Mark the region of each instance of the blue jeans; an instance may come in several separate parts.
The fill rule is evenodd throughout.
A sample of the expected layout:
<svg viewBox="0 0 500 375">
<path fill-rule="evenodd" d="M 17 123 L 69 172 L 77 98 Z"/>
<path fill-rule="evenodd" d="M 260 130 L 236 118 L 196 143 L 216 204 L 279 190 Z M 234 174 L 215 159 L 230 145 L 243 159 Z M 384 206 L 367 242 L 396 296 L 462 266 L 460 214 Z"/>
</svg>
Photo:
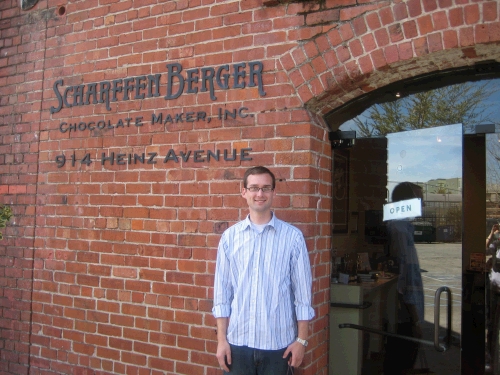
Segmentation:
<svg viewBox="0 0 500 375">
<path fill-rule="evenodd" d="M 228 373 L 224 371 L 224 375 L 282 375 L 293 374 L 291 367 L 288 364 L 288 358 L 283 358 L 283 355 L 286 350 L 286 348 L 278 350 L 262 350 L 241 346 L 230 345 L 232 363 L 229 367 L 231 371 Z"/>
</svg>

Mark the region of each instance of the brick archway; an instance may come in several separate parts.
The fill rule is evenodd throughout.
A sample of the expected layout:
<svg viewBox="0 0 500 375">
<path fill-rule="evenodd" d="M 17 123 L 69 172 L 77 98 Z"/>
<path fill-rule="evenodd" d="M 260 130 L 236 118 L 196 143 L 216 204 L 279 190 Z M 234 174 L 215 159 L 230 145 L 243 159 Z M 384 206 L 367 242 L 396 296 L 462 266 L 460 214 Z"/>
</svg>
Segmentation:
<svg viewBox="0 0 500 375">
<path fill-rule="evenodd" d="M 423 74 L 446 69 L 468 66 L 478 62 L 492 60 L 500 61 L 500 23 L 498 13 L 498 2 L 486 1 L 453 5 L 451 0 L 411 0 L 407 2 L 394 2 L 348 8 L 352 13 L 346 12 L 342 24 L 298 46 L 281 57 L 280 61 L 299 97 L 307 109 L 319 115 L 323 115 L 353 99 L 394 82 Z"/>
</svg>

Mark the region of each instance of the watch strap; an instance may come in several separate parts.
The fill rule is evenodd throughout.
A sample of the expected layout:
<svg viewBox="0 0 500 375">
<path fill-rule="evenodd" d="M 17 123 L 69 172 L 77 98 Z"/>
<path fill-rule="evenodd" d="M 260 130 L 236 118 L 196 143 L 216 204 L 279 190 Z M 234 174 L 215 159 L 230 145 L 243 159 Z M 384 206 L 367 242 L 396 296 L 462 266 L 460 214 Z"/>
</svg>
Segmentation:
<svg viewBox="0 0 500 375">
<path fill-rule="evenodd" d="M 307 347 L 308 343 L 308 341 L 300 338 L 298 336 L 296 339 L 297 343 L 298 342 L 304 346 L 305 347 Z"/>
</svg>

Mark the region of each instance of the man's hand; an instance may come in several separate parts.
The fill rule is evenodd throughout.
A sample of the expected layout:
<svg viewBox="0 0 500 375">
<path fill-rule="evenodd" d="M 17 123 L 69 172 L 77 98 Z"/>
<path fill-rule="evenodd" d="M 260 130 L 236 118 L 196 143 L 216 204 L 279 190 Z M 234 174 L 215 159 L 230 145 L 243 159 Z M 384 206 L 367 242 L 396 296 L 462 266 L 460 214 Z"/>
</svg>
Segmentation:
<svg viewBox="0 0 500 375">
<path fill-rule="evenodd" d="M 293 343 L 288 346 L 283 356 L 283 358 L 287 358 L 291 353 L 291 358 L 289 359 L 288 364 L 293 367 L 299 367 L 302 362 L 304 357 L 305 351 L 305 347 L 300 343 L 296 341 L 293 342 Z"/>
<path fill-rule="evenodd" d="M 225 317 L 220 317 L 222 318 L 217 318 L 217 342 L 218 342 L 216 355 L 220 368 L 227 372 L 230 371 L 227 365 L 231 365 L 231 351 L 230 346 L 227 340 L 227 329 L 229 321 L 229 318 Z"/>
<path fill-rule="evenodd" d="M 216 356 L 218 360 L 218 362 L 220 366 L 224 371 L 229 372 L 230 370 L 227 365 L 231 365 L 231 352 L 229 343 L 226 341 L 222 341 L 222 340 L 218 342 Z"/>
</svg>

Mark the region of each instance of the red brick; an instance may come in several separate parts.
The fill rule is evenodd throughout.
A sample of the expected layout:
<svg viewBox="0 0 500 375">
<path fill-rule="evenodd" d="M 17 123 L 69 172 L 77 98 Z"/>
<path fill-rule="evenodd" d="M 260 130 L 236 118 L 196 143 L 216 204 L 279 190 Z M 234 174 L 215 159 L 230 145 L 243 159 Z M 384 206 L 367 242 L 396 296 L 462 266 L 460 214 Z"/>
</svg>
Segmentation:
<svg viewBox="0 0 500 375">
<path fill-rule="evenodd" d="M 162 371 L 174 372 L 174 361 L 168 359 L 158 358 L 153 357 L 148 359 L 148 366 L 155 369 Z M 168 349 L 166 348 L 162 348 L 162 350 L 164 349 Z M 171 352 L 169 352 L 170 356 Z"/>
<path fill-rule="evenodd" d="M 359 60 L 360 69 L 362 73 L 363 74 L 367 74 L 372 72 L 373 70 L 373 65 L 370 56 L 362 56 Z"/>
<path fill-rule="evenodd" d="M 408 3 L 407 2 L 409 16 L 413 18 L 421 15 L 422 11 L 421 5 L 421 1 L 419 0 L 409 0 Z"/>
<path fill-rule="evenodd" d="M 398 49 L 396 45 L 389 45 L 391 46 L 387 46 L 384 50 L 384 52 L 387 62 L 390 64 L 399 61 L 399 54 Z"/>
<path fill-rule="evenodd" d="M 396 21 L 400 21 L 408 18 L 408 12 L 406 3 L 402 2 L 403 3 L 398 3 L 394 4 L 393 10 L 395 19 Z"/>
<path fill-rule="evenodd" d="M 339 17 L 340 13 L 339 9 L 329 9 L 327 10 L 313 13 L 307 14 L 305 18 L 306 22 L 307 25 L 311 25 L 322 24 L 328 22 L 335 22 L 337 21 L 341 18 Z"/>
<path fill-rule="evenodd" d="M 126 353 L 122 352 L 121 359 L 122 362 L 125 363 L 136 364 L 134 365 L 142 366 L 146 365 L 147 361 L 147 357 L 144 355 L 140 355 L 133 353 Z"/>
<path fill-rule="evenodd" d="M 372 58 L 373 63 L 376 69 L 386 65 L 386 60 L 382 51 L 383 50 L 375 50 L 370 54 Z"/>
<path fill-rule="evenodd" d="M 294 65 L 296 66 L 300 66 L 301 65 L 306 61 L 307 57 L 303 50 L 304 49 L 294 49 L 296 50 L 292 51 L 292 56 L 294 61 Z"/>
<path fill-rule="evenodd" d="M 482 12 L 483 16 L 484 22 L 487 22 L 496 21 L 498 17 L 498 4 L 495 2 L 486 2 L 482 4 L 483 8 Z"/>
<path fill-rule="evenodd" d="M 300 67 L 300 72 L 303 78 L 303 81 L 309 81 L 315 77 L 316 75 L 315 71 L 314 71 L 310 65 L 306 64 Z"/>
<path fill-rule="evenodd" d="M 449 10 L 449 17 L 448 15 L 450 25 L 451 27 L 455 27 L 460 26 L 464 24 L 464 21 L 463 8 L 457 7 L 459 8 L 453 8 Z"/>
<path fill-rule="evenodd" d="M 429 53 L 428 49 L 427 40 L 426 38 L 417 38 L 419 39 L 415 39 L 413 43 L 414 45 L 415 52 L 417 56 L 427 55 Z"/>
<path fill-rule="evenodd" d="M 394 21 L 394 16 L 391 8 L 383 8 L 379 11 L 379 15 L 382 25 L 388 25 L 393 23 Z"/>
<path fill-rule="evenodd" d="M 392 44 L 403 40 L 404 38 L 403 32 L 401 28 L 401 24 L 396 24 L 389 27 L 389 32 Z"/>
<path fill-rule="evenodd" d="M 373 34 L 368 34 L 364 36 L 362 38 L 365 51 L 369 52 L 370 51 L 376 48 L 377 44 L 380 47 L 387 45 L 389 42 L 389 36 L 386 29 L 384 28 L 379 30 L 378 30 Z M 375 43 L 374 38 L 376 39 L 376 45 Z"/>
<path fill-rule="evenodd" d="M 435 0 L 423 0 L 422 2 L 424 9 L 425 12 L 431 12 L 437 9 L 437 1 Z"/>
<path fill-rule="evenodd" d="M 489 33 L 490 41 L 496 41 L 500 40 L 500 25 L 497 21 L 496 23 L 489 25 Z"/>
<path fill-rule="evenodd" d="M 419 17 L 417 20 L 418 30 L 419 28 L 420 35 L 425 35 L 431 33 L 434 29 L 433 30 L 432 18 L 428 15 L 424 15 L 426 16 Z"/>
<path fill-rule="evenodd" d="M 26 194 L 27 190 L 27 187 L 23 185 L 9 185 L 8 188 L 8 194 L 15 194 L 13 195 L 22 194 Z"/>
<path fill-rule="evenodd" d="M 443 34 L 443 41 L 444 47 L 445 49 L 449 49 L 458 47 L 458 41 L 457 34 L 455 31 L 451 30 L 445 30 Z"/>
<path fill-rule="evenodd" d="M 330 44 L 334 47 L 337 46 L 343 42 L 342 37 L 339 31 L 340 30 L 334 29 L 328 33 L 328 39 L 330 40 Z"/>
<path fill-rule="evenodd" d="M 339 46 L 335 51 L 338 58 L 340 62 L 344 62 L 350 59 L 351 57 L 349 50 L 349 49 L 344 46 Z"/>
<path fill-rule="evenodd" d="M 122 307 L 121 312 L 126 315 L 141 316 L 146 316 L 146 308 L 143 306 L 139 306 L 124 304 Z M 132 288 L 128 288 L 126 289 L 133 290 L 133 288 Z M 147 284 L 149 283 L 145 283 L 143 284 Z"/>
<path fill-rule="evenodd" d="M 364 18 L 362 17 L 358 17 L 360 18 L 356 18 L 352 21 L 353 25 L 353 29 L 356 36 L 360 36 L 366 34 L 367 30 L 367 26 Z M 374 5 L 369 7 L 358 7 L 361 8 L 360 11 L 365 11 L 369 9 L 375 9 Z"/>
<path fill-rule="evenodd" d="M 370 13 L 365 16 L 365 20 L 369 29 L 373 31 L 379 29 L 381 26 L 380 20 L 377 13 Z"/>
<path fill-rule="evenodd" d="M 354 61 L 350 61 L 345 64 L 345 67 L 348 73 L 351 78 L 356 79 L 361 74 L 358 63 Z M 302 162 L 301 162 L 297 164 L 302 164 Z"/>
<path fill-rule="evenodd" d="M 355 40 L 353 40 L 353 41 L 349 43 L 349 49 L 353 57 L 357 57 L 363 54 L 364 53 L 362 45 L 359 39 Z"/>
<path fill-rule="evenodd" d="M 366 34 L 368 35 L 364 35 L 361 39 L 364 51 L 367 52 L 369 52 L 376 48 L 377 46 L 378 41 L 376 41 L 374 35 L 372 34 Z M 381 43 L 385 43 L 383 42 L 381 41 Z M 384 35 L 387 36 L 387 34 Z"/>
<path fill-rule="evenodd" d="M 324 31 L 322 26 L 314 26 L 316 27 L 300 28 L 296 28 L 289 31 L 288 36 L 288 40 L 293 41 L 305 41 L 310 40 L 323 33 L 323 31 Z"/>
<path fill-rule="evenodd" d="M 439 51 L 443 49 L 442 37 L 440 33 L 435 33 L 428 36 L 428 47 L 430 52 L 432 52 Z"/>
<path fill-rule="evenodd" d="M 489 42 L 489 30 L 488 26 L 484 25 L 477 25 L 475 28 L 474 38 L 477 44 L 478 43 L 485 43 Z"/>
<path fill-rule="evenodd" d="M 347 41 L 353 38 L 354 37 L 354 33 L 350 24 L 346 23 L 339 27 L 339 32 L 343 41 Z"/>
<path fill-rule="evenodd" d="M 467 6 L 464 8 L 465 22 L 466 25 L 476 24 L 480 19 L 479 9 L 479 5 L 477 4 L 474 4 Z"/>
<path fill-rule="evenodd" d="M 469 27 L 469 28 L 460 29 L 459 34 L 459 42 L 460 46 L 470 46 L 474 44 L 474 33 L 473 28 Z"/>
<path fill-rule="evenodd" d="M 447 16 L 446 12 L 442 11 L 443 12 L 437 12 L 432 14 L 432 18 L 434 26 L 434 30 L 440 30 L 445 29 L 449 27 L 448 22 Z"/>
<path fill-rule="evenodd" d="M 270 32 L 263 35 L 256 35 L 254 41 L 254 45 L 258 46 L 263 45 L 273 44 L 276 43 L 280 43 L 286 40 L 286 33 L 284 32 Z"/>
<path fill-rule="evenodd" d="M 317 75 L 320 75 L 326 71 L 327 69 L 325 62 L 322 56 L 314 59 L 313 58 L 312 64 L 311 62 L 313 68 Z"/>
</svg>

